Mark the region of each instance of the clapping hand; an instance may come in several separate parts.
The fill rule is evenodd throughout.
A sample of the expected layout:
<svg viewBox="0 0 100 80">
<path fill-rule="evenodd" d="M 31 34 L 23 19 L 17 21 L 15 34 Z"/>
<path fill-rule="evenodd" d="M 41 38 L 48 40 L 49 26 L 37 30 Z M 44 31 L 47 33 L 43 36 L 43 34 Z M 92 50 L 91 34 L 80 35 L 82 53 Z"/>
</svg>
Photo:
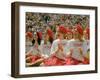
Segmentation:
<svg viewBox="0 0 100 80">
<path fill-rule="evenodd" d="M 71 48 L 69 52 L 67 52 L 67 57 L 71 57 L 73 52 L 73 48 L 72 50 Z"/>
<path fill-rule="evenodd" d="M 58 50 L 64 51 L 63 50 L 63 46 L 61 42 L 59 42 L 58 45 Z"/>
<path fill-rule="evenodd" d="M 81 47 L 78 48 L 80 54 L 83 55 L 83 51 Z"/>
</svg>

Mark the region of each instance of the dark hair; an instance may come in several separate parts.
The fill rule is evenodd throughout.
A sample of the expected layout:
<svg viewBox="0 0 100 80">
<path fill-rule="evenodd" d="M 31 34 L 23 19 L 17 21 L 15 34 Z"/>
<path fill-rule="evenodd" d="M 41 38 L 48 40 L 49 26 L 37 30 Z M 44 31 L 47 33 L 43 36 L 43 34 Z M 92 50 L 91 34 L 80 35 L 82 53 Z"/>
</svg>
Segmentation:
<svg viewBox="0 0 100 80">
<path fill-rule="evenodd" d="M 49 40 L 52 45 L 53 40 L 54 39 L 49 37 Z"/>
<path fill-rule="evenodd" d="M 41 43 L 41 37 L 40 39 L 39 34 L 37 34 L 38 38 L 37 41 L 39 46 Z M 32 43 L 34 46 L 35 41 L 33 37 Z"/>
<path fill-rule="evenodd" d="M 38 41 L 37 41 L 40 46 L 41 43 L 41 39 L 38 38 Z M 35 41 L 33 38 L 32 43 L 34 46 Z"/>
</svg>

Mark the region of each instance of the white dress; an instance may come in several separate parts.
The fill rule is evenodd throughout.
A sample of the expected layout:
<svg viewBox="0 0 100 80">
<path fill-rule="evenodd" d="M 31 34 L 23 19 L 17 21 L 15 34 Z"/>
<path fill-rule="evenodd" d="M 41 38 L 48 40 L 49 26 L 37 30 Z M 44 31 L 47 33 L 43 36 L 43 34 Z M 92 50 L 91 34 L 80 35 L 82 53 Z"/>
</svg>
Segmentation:
<svg viewBox="0 0 100 80">
<path fill-rule="evenodd" d="M 36 44 L 33 44 L 35 45 L 31 47 L 30 51 L 26 52 L 29 53 L 30 53 L 34 55 L 39 55 L 37 54 L 41 55 L 40 49 L 40 45 Z"/>
<path fill-rule="evenodd" d="M 83 59 L 83 57 L 80 53 L 79 47 L 80 48 L 81 48 L 83 52 L 84 56 L 87 50 L 87 46 L 85 41 L 81 41 L 73 39 L 71 40 L 69 40 L 69 43 L 68 41 L 70 49 L 73 49 L 72 57 L 77 60 L 82 61 Z"/>
<path fill-rule="evenodd" d="M 44 41 L 42 41 L 40 46 L 41 52 L 44 56 L 49 57 L 50 55 L 51 45 L 52 45 L 48 40 L 47 44 L 44 44 Z"/>
<path fill-rule="evenodd" d="M 83 54 L 86 58 L 87 56 L 87 54 L 90 49 L 90 41 L 88 40 L 84 40 L 83 51 L 84 51 Z"/>
<path fill-rule="evenodd" d="M 32 46 L 32 42 L 30 41 L 26 41 L 25 48 L 25 53 L 26 53 L 31 50 Z"/>
<path fill-rule="evenodd" d="M 55 56 L 61 59 L 65 59 L 69 50 L 68 43 L 69 42 L 65 39 L 63 40 L 57 39 L 55 40 L 54 40 L 52 45 L 50 54 L 55 54 Z M 54 52 L 58 49 L 58 44 L 61 43 L 63 47 L 63 52 L 61 51 L 57 53 Z"/>
</svg>

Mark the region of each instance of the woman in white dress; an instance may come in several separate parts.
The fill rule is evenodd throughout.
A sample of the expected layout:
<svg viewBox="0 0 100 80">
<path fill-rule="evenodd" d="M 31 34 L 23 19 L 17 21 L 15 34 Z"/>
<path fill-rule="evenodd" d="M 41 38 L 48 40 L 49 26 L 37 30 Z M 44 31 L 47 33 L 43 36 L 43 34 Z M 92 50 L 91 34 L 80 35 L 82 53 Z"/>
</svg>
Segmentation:
<svg viewBox="0 0 100 80">
<path fill-rule="evenodd" d="M 53 41 L 53 35 L 54 37 L 53 32 L 52 30 L 48 28 L 44 33 L 44 35 L 43 39 L 41 43 L 41 52 L 45 57 L 49 57 L 50 55 L 51 46 Z"/>
<path fill-rule="evenodd" d="M 65 59 L 66 61 L 66 56 L 70 55 L 68 53 L 67 55 L 68 46 L 67 45 L 66 34 L 67 32 L 65 27 L 63 26 L 59 26 L 57 29 L 57 34 L 56 34 L 58 39 L 54 40 L 52 45 L 50 54 L 51 54 L 49 58 L 44 61 L 44 65 L 47 66 L 51 66 L 64 65 L 66 64 Z"/>
<path fill-rule="evenodd" d="M 25 43 L 26 41 L 25 45 L 26 49 L 25 47 L 25 53 L 26 53 L 32 48 L 32 44 L 33 36 L 32 32 L 26 32 L 26 36 L 25 34 L 26 38 L 26 39 Z"/>
<path fill-rule="evenodd" d="M 85 49 L 86 47 L 85 51 L 86 49 L 86 53 L 84 53 L 84 56 L 88 58 L 89 60 L 90 56 L 90 31 L 89 27 L 86 27 L 84 31 L 84 33 L 83 37 L 85 42 L 83 43 L 86 45 Z"/>
<path fill-rule="evenodd" d="M 44 60 L 43 59 L 42 55 L 40 51 L 40 47 L 42 36 L 41 32 L 35 32 L 34 35 L 34 37 L 32 41 L 33 46 L 32 46 L 31 50 L 29 50 L 26 54 L 26 66 L 37 66 L 38 65 L 39 67 L 40 63 Z"/>
<path fill-rule="evenodd" d="M 73 39 L 68 42 L 71 50 L 72 50 L 73 54 L 72 52 L 72 56 L 74 59 L 79 61 L 80 62 L 76 64 L 81 64 L 79 63 L 84 64 L 88 64 L 89 63 L 88 59 L 84 56 L 84 53 L 86 45 L 84 44 L 83 35 L 83 30 L 81 25 L 79 23 L 73 31 Z"/>
</svg>

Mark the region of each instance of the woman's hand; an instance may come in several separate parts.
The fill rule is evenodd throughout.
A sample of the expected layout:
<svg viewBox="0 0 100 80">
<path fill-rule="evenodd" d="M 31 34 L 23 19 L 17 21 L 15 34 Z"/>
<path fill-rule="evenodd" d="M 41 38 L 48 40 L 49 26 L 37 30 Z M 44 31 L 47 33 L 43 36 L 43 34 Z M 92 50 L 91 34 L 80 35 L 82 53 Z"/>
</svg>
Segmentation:
<svg viewBox="0 0 100 80">
<path fill-rule="evenodd" d="M 77 48 L 79 49 L 79 52 L 82 57 L 81 61 L 84 61 L 83 49 L 81 47 Z"/>
<path fill-rule="evenodd" d="M 63 51 L 63 45 L 60 43 L 58 43 L 58 49 L 62 51 Z"/>
<path fill-rule="evenodd" d="M 83 51 L 81 47 L 78 48 L 80 54 L 83 56 Z"/>
<path fill-rule="evenodd" d="M 73 49 L 70 49 L 69 53 L 68 51 L 67 53 L 67 57 L 72 57 Z"/>
</svg>

